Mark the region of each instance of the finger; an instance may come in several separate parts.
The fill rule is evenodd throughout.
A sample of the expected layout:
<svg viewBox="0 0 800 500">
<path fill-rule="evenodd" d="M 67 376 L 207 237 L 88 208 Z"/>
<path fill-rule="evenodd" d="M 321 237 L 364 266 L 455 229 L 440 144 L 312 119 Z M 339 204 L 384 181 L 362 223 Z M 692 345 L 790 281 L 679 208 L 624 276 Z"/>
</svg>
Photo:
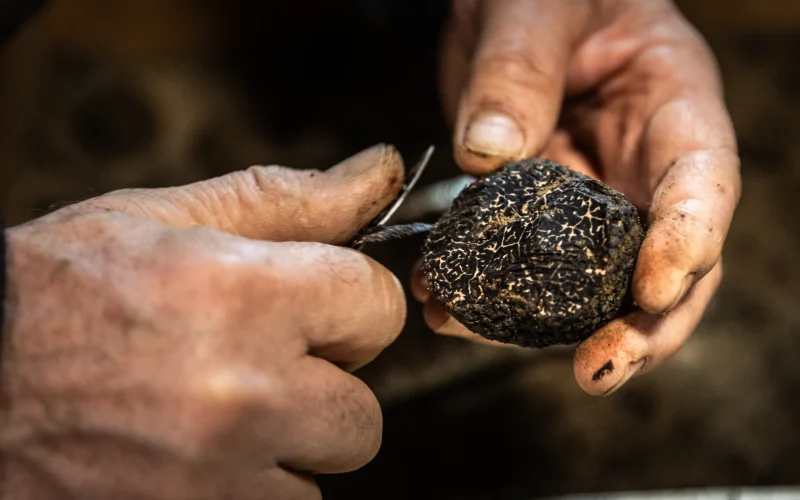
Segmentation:
<svg viewBox="0 0 800 500">
<path fill-rule="evenodd" d="M 518 346 L 488 339 L 471 331 L 465 326 L 454 318 L 444 309 L 439 301 L 435 297 L 430 296 L 425 303 L 423 314 L 426 324 L 437 334 L 461 338 L 477 343 L 501 347 L 513 348 Z"/>
<path fill-rule="evenodd" d="M 395 340 L 402 330 L 406 317 L 405 294 L 399 281 L 390 271 L 368 256 L 350 249 L 314 243 L 276 243 L 267 255 L 270 260 L 269 276 L 262 280 L 270 286 L 274 282 L 283 284 L 271 307 L 279 307 L 284 311 L 288 327 L 294 332 L 300 332 L 309 353 L 353 370 L 373 360 L 378 354 Z"/>
<path fill-rule="evenodd" d="M 287 423 L 287 428 L 275 445 L 279 462 L 289 469 L 314 473 L 342 473 L 358 469 L 373 459 L 381 445 L 383 424 L 380 406 L 375 396 L 363 381 L 318 358 L 308 357 L 299 362 L 292 376 L 295 384 L 292 388 L 293 397 L 285 414 L 297 416 Z"/>
<path fill-rule="evenodd" d="M 462 85 L 454 131 L 454 146 L 456 161 L 465 171 L 477 175 L 489 173 L 506 161 L 534 155 L 544 147 L 557 122 L 564 91 L 565 78 L 573 47 L 583 31 L 590 14 L 589 3 L 581 0 L 508 0 L 501 2 L 479 2 L 479 38 L 466 80 Z M 455 35 L 444 40 L 453 47 L 445 48 L 443 66 L 457 66 L 461 40 Z M 469 29 L 455 22 L 452 29 Z"/>
<path fill-rule="evenodd" d="M 660 313 L 671 310 L 680 301 L 694 283 L 708 272 L 719 259 L 741 191 L 738 157 L 733 129 L 722 102 L 718 97 L 699 97 L 674 101 L 662 108 L 653 118 L 645 136 L 648 166 L 654 179 L 658 172 L 666 170 L 655 190 L 649 216 L 649 230 L 641 248 L 632 283 L 634 297 L 638 305 L 647 312 Z"/>
<path fill-rule="evenodd" d="M 124 190 L 85 202 L 90 206 L 122 211 L 159 220 L 178 227 L 206 226 L 248 238 L 278 241 L 315 241 L 329 243 L 344 243 L 369 222 L 396 197 L 404 179 L 403 161 L 394 147 L 379 144 L 362 152 L 325 171 L 292 169 L 283 167 L 254 167 L 213 179 L 175 188 Z"/>
<path fill-rule="evenodd" d="M 557 130 L 553 134 L 541 154 L 542 157 L 547 158 L 555 162 L 565 166 L 572 170 L 597 179 L 600 178 L 600 173 L 591 163 L 590 159 L 576 147 L 570 134 L 562 130 Z"/>
<path fill-rule="evenodd" d="M 574 368 L 576 379 L 580 387 L 591 395 L 607 395 L 617 390 L 632 377 L 653 369 L 661 364 L 681 347 L 697 326 L 707 305 L 718 287 L 722 276 L 722 266 L 720 262 L 699 282 L 676 308 L 666 315 L 652 315 L 640 310 L 608 324 L 578 346 L 574 360 Z"/>
</svg>

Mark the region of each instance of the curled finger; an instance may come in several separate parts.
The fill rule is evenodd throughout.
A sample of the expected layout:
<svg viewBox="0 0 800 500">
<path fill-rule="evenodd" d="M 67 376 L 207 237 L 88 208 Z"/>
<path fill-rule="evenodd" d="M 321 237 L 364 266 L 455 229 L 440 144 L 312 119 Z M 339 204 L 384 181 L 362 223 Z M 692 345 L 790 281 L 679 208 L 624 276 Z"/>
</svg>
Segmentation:
<svg viewBox="0 0 800 500">
<path fill-rule="evenodd" d="M 310 354 L 344 366 L 352 370 L 369 362 L 396 339 L 403 327 L 406 317 L 405 294 L 399 281 L 390 271 L 368 256 L 350 249 L 314 243 L 277 243 L 273 245 L 281 250 L 269 254 L 272 278 L 277 283 L 282 283 L 281 302 L 286 309 L 287 324 L 291 330 L 298 333 Z"/>
<path fill-rule="evenodd" d="M 382 439 L 382 413 L 377 399 L 364 382 L 330 363 L 316 357 L 307 357 L 297 364 L 292 374 L 291 399 L 287 404 L 286 414 L 295 416 L 286 421 L 286 426 L 275 444 L 278 460 L 281 465 L 292 470 L 313 473 L 342 473 L 358 469 L 373 459 L 379 449 Z"/>
<path fill-rule="evenodd" d="M 658 366 L 679 349 L 692 333 L 701 319 L 708 304 L 719 285 L 722 275 L 721 261 L 702 279 L 697 283 L 679 305 L 666 315 L 656 315 L 641 311 L 634 312 L 625 317 L 613 321 L 598 331 L 578 346 L 574 360 L 575 377 L 580 387 L 591 395 L 607 395 L 617 390 L 632 377 L 651 370 Z"/>
<path fill-rule="evenodd" d="M 632 284 L 634 297 L 641 308 L 650 313 L 662 313 L 670 310 L 679 303 L 692 286 L 710 270 L 719 260 L 739 195 L 738 156 L 729 148 L 686 153 L 674 162 L 656 189 L 650 215 L 650 223 L 647 234 L 639 253 Z"/>
<path fill-rule="evenodd" d="M 471 331 L 447 312 L 435 297 L 431 296 L 426 300 L 424 307 L 424 318 L 427 325 L 436 333 L 442 335 L 461 338 L 482 344 L 502 347 L 513 348 L 517 347 L 516 345 L 488 339 Z"/>
</svg>

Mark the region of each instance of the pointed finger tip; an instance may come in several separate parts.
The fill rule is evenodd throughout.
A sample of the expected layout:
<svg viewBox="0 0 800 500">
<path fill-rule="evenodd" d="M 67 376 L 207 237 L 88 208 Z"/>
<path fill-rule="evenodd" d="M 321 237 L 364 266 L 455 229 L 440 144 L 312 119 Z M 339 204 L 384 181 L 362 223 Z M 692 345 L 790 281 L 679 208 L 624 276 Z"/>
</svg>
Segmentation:
<svg viewBox="0 0 800 500">
<path fill-rule="evenodd" d="M 576 380 L 579 386 L 583 391 L 592 396 L 608 396 L 616 392 L 632 378 L 640 373 L 647 363 L 646 358 L 631 362 L 627 361 L 624 356 L 610 357 L 606 361 L 590 362 L 581 362 L 576 359 L 574 367 Z"/>
<path fill-rule="evenodd" d="M 381 175 L 388 179 L 388 191 L 392 196 L 396 196 L 399 192 L 405 180 L 405 163 L 398 149 L 392 145 L 382 144 L 380 148 L 380 158 L 376 167 L 380 170 Z"/>
<path fill-rule="evenodd" d="M 694 283 L 696 275 L 679 269 L 661 268 L 650 268 L 638 267 L 634 275 L 632 287 L 633 297 L 638 307 L 649 314 L 666 314 L 675 308 L 685 297 Z"/>
<path fill-rule="evenodd" d="M 620 364 L 616 355 L 606 356 L 599 356 L 582 348 L 586 344 L 582 344 L 576 353 L 574 363 L 574 373 L 576 381 L 580 388 L 589 395 L 596 396 L 601 396 L 606 394 L 615 389 L 622 380 L 624 376 L 624 370 L 620 370 Z"/>
<path fill-rule="evenodd" d="M 630 316 L 613 321 L 596 332 L 577 347 L 574 357 L 574 375 L 579 386 L 587 393 L 594 396 L 609 395 L 617 390 L 642 369 L 649 354 L 650 347 L 647 339 L 636 331 Z"/>
<path fill-rule="evenodd" d="M 393 167 L 397 167 L 402 170 L 404 166 L 404 162 L 398 149 L 393 144 L 381 143 L 375 147 L 381 152 L 381 163 Z"/>
</svg>

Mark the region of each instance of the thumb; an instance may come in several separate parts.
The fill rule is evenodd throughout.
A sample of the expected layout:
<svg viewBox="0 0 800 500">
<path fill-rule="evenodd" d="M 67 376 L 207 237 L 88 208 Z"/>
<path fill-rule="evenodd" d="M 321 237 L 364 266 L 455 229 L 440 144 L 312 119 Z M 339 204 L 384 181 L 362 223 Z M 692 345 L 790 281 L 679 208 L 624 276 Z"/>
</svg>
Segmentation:
<svg viewBox="0 0 800 500">
<path fill-rule="evenodd" d="M 546 144 L 556 125 L 562 102 L 567 71 L 573 47 L 587 24 L 590 11 L 588 2 L 553 0 L 509 0 L 502 2 L 473 2 L 474 12 L 454 18 L 450 26 L 451 33 L 444 38 L 441 85 L 446 106 L 455 108 L 454 149 L 457 163 L 468 173 L 478 175 L 491 173 L 505 162 L 539 154 Z M 465 32 L 478 29 L 475 48 L 470 60 L 463 57 L 465 46 L 470 38 Z"/>
<path fill-rule="evenodd" d="M 335 244 L 346 242 L 396 197 L 404 180 L 404 164 L 397 150 L 392 146 L 380 144 L 360 152 L 326 171 L 293 169 L 279 166 L 256 166 L 219 177 L 179 187 L 155 189 L 135 189 L 118 191 L 84 202 L 92 207 L 118 211 L 153 219 L 178 227 L 206 226 L 247 238 L 277 241 L 312 241 Z"/>
</svg>

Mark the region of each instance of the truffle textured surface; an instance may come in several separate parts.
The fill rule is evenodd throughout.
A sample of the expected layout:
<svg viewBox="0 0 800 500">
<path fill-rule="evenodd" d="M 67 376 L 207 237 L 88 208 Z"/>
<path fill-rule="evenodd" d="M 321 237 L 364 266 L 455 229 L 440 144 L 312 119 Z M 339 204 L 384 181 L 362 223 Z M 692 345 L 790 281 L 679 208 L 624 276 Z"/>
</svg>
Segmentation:
<svg viewBox="0 0 800 500">
<path fill-rule="evenodd" d="M 423 249 L 422 269 L 432 292 L 452 316 L 472 331 L 488 339 L 529 347 L 579 343 L 632 304 L 629 285 L 644 234 L 636 209 L 625 196 L 600 182 L 549 160 L 528 159 L 504 165 L 499 171 L 466 187 L 428 233 Z"/>
</svg>

